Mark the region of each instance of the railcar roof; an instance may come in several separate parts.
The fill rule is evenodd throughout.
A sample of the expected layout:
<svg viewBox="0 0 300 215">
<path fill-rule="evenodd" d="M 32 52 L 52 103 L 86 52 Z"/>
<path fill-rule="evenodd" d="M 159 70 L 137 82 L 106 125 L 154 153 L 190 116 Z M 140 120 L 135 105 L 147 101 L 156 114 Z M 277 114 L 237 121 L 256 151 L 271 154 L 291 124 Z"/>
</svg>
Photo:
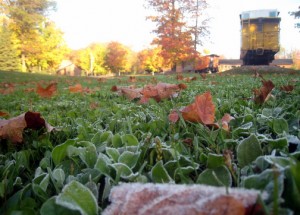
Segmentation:
<svg viewBox="0 0 300 215">
<path fill-rule="evenodd" d="M 278 18 L 279 14 L 279 11 L 276 9 L 266 9 L 264 10 L 259 10 L 245 11 L 240 14 L 240 19 L 247 19 L 264 18 Z"/>
</svg>

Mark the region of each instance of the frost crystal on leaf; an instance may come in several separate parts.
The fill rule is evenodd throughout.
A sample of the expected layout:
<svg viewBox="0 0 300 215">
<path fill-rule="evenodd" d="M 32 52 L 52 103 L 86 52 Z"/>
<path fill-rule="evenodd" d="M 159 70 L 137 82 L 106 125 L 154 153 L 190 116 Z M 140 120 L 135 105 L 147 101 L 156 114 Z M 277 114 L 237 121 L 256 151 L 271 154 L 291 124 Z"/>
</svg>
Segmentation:
<svg viewBox="0 0 300 215">
<path fill-rule="evenodd" d="M 125 214 L 123 215 L 135 214 L 139 215 L 146 214 L 161 214 L 166 215 L 170 214 L 191 215 L 225 214 L 237 214 L 235 215 L 245 214 L 254 208 L 257 210 L 256 202 L 260 192 L 255 190 L 251 190 L 232 188 L 216 187 L 201 185 L 186 185 L 164 184 L 143 184 L 135 183 L 125 184 L 125 183 L 113 188 L 110 195 L 110 199 L 112 203 L 103 213 L 104 215 Z M 266 198 L 265 193 L 261 197 Z"/>
</svg>

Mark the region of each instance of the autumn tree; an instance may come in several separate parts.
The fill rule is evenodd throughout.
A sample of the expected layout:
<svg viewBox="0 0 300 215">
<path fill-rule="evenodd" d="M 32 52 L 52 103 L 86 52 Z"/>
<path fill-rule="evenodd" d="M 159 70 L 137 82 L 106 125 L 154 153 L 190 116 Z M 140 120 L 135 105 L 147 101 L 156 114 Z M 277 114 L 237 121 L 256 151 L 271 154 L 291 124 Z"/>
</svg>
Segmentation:
<svg viewBox="0 0 300 215">
<path fill-rule="evenodd" d="M 21 62 L 19 57 L 19 53 L 17 47 L 18 46 L 17 42 L 12 33 L 8 28 L 5 18 L 1 23 L 0 34 L 0 70 L 5 71 L 20 71 L 21 69 Z"/>
<path fill-rule="evenodd" d="M 130 62 L 128 61 L 129 53 L 128 48 L 125 47 L 125 46 L 118 42 L 110 42 L 107 46 L 107 51 L 105 59 L 106 65 L 112 72 L 120 75 L 120 72 L 124 72 L 130 68 Z"/>
<path fill-rule="evenodd" d="M 63 38 L 63 32 L 59 29 L 56 26 L 52 21 L 46 21 L 44 26 L 40 28 L 39 34 L 36 36 L 34 40 L 29 40 L 27 44 L 30 44 L 30 50 L 28 50 L 26 60 L 27 67 L 31 70 L 36 67 L 39 72 L 47 70 L 55 70 L 62 61 L 66 55 L 69 51 L 65 42 Z"/>
<path fill-rule="evenodd" d="M 73 50 L 69 55 L 70 60 L 89 74 L 92 75 L 105 74 L 107 73 L 107 69 L 105 64 L 106 50 L 106 46 L 105 44 L 93 43 L 87 47 L 79 50 Z"/>
<path fill-rule="evenodd" d="M 147 49 L 140 51 L 137 56 L 139 63 L 139 70 L 151 72 L 157 72 L 161 71 L 164 66 L 164 60 L 160 54 L 161 50 L 161 48 L 159 47 L 154 47 L 156 48 Z"/>
<path fill-rule="evenodd" d="M 94 60 L 90 59 L 90 63 L 93 63 L 92 67 L 93 69 L 93 73 L 96 74 L 102 74 L 102 75 L 107 73 L 107 69 L 105 67 L 105 58 L 107 49 L 106 45 L 102 44 L 95 43 L 90 45 L 91 54 L 92 54 L 93 59 Z"/>
<path fill-rule="evenodd" d="M 180 63 L 188 60 L 193 57 L 195 52 L 194 45 L 193 33 L 199 32 L 198 24 L 193 29 L 185 19 L 186 13 L 190 13 L 194 12 L 197 8 L 193 7 L 193 0 L 148 0 L 148 6 L 156 11 L 156 15 L 148 17 L 151 21 L 155 22 L 157 27 L 154 31 L 158 36 L 153 40 L 153 44 L 159 45 L 162 49 L 161 54 L 165 60 L 167 62 L 172 66 L 178 65 Z M 200 8 L 198 4 L 198 9 Z M 198 40 L 198 37 L 195 38 Z"/>
<path fill-rule="evenodd" d="M 40 48 L 36 46 L 41 39 L 40 35 L 46 21 L 46 17 L 49 11 L 55 9 L 55 2 L 50 0 L 2 0 L 1 3 L 1 9 L 7 16 L 11 21 L 10 28 L 16 35 L 20 42 L 20 47 L 22 59 L 22 70 L 26 70 L 26 60 L 27 56 L 36 54 Z M 32 64 L 32 62 L 29 63 Z"/>
</svg>

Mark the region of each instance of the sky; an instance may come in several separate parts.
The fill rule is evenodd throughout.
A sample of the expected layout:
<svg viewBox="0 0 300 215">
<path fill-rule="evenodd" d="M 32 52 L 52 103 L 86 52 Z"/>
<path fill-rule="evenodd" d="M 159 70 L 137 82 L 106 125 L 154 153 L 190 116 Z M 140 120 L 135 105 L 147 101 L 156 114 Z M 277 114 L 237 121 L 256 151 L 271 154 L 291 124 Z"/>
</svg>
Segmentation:
<svg viewBox="0 0 300 215">
<path fill-rule="evenodd" d="M 85 48 L 90 44 L 94 42 L 101 43 L 106 43 L 112 41 L 118 41 L 136 51 L 138 51 L 149 47 L 152 40 L 156 35 L 152 32 L 155 28 L 155 24 L 145 18 L 147 15 L 151 15 L 151 10 L 144 8 L 145 0 L 56 0 L 57 4 L 57 11 L 52 13 L 50 17 L 64 33 L 64 37 L 70 48 L 75 49 Z M 210 26 L 210 37 L 205 40 L 205 45 L 199 49 L 207 49 L 212 53 L 223 55 L 228 58 L 239 58 L 240 48 L 240 27 L 239 14 L 243 11 L 263 9 L 276 9 L 280 12 L 281 24 L 280 42 L 287 52 L 294 50 L 300 50 L 300 34 L 299 29 L 294 28 L 295 19 L 287 13 L 290 11 L 295 11 L 300 5 L 299 0 L 207 0 L 210 6 L 206 12 L 208 17 L 211 17 Z"/>
</svg>

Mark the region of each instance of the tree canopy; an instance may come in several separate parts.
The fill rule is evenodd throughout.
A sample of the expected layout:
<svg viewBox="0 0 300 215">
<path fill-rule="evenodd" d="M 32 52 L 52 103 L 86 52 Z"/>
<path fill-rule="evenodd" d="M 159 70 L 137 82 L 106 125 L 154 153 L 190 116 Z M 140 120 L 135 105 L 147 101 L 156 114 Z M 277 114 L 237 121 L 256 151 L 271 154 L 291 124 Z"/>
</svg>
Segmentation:
<svg viewBox="0 0 300 215">
<path fill-rule="evenodd" d="M 0 70 L 7 71 L 19 71 L 21 68 L 21 62 L 19 57 L 17 41 L 13 38 L 13 35 L 8 28 L 6 24 L 3 24 L 1 29 L 0 30 Z"/>
<path fill-rule="evenodd" d="M 154 32 L 158 36 L 153 40 L 153 44 L 161 46 L 161 54 L 165 61 L 174 66 L 180 62 L 189 60 L 194 57 L 197 51 L 197 45 L 201 44 L 201 39 L 200 35 L 208 34 L 208 30 L 206 26 L 202 25 L 206 23 L 203 21 L 199 25 L 199 18 L 201 14 L 201 11 L 205 9 L 207 4 L 205 0 L 148 0 L 148 7 L 152 8 L 157 13 L 147 18 L 154 22 L 155 22 L 157 27 Z"/>
<path fill-rule="evenodd" d="M 18 41 L 19 56 L 22 61 L 22 70 L 25 71 L 54 69 L 59 64 L 62 59 L 64 54 L 67 50 L 63 38 L 63 34 L 60 30 L 56 28 L 55 24 L 48 19 L 47 16 L 49 12 L 55 9 L 55 1 L 47 0 L 4 0 L 0 3 L 2 14 L 5 14 L 7 21 L 8 19 L 7 25 L 10 31 Z"/>
</svg>

